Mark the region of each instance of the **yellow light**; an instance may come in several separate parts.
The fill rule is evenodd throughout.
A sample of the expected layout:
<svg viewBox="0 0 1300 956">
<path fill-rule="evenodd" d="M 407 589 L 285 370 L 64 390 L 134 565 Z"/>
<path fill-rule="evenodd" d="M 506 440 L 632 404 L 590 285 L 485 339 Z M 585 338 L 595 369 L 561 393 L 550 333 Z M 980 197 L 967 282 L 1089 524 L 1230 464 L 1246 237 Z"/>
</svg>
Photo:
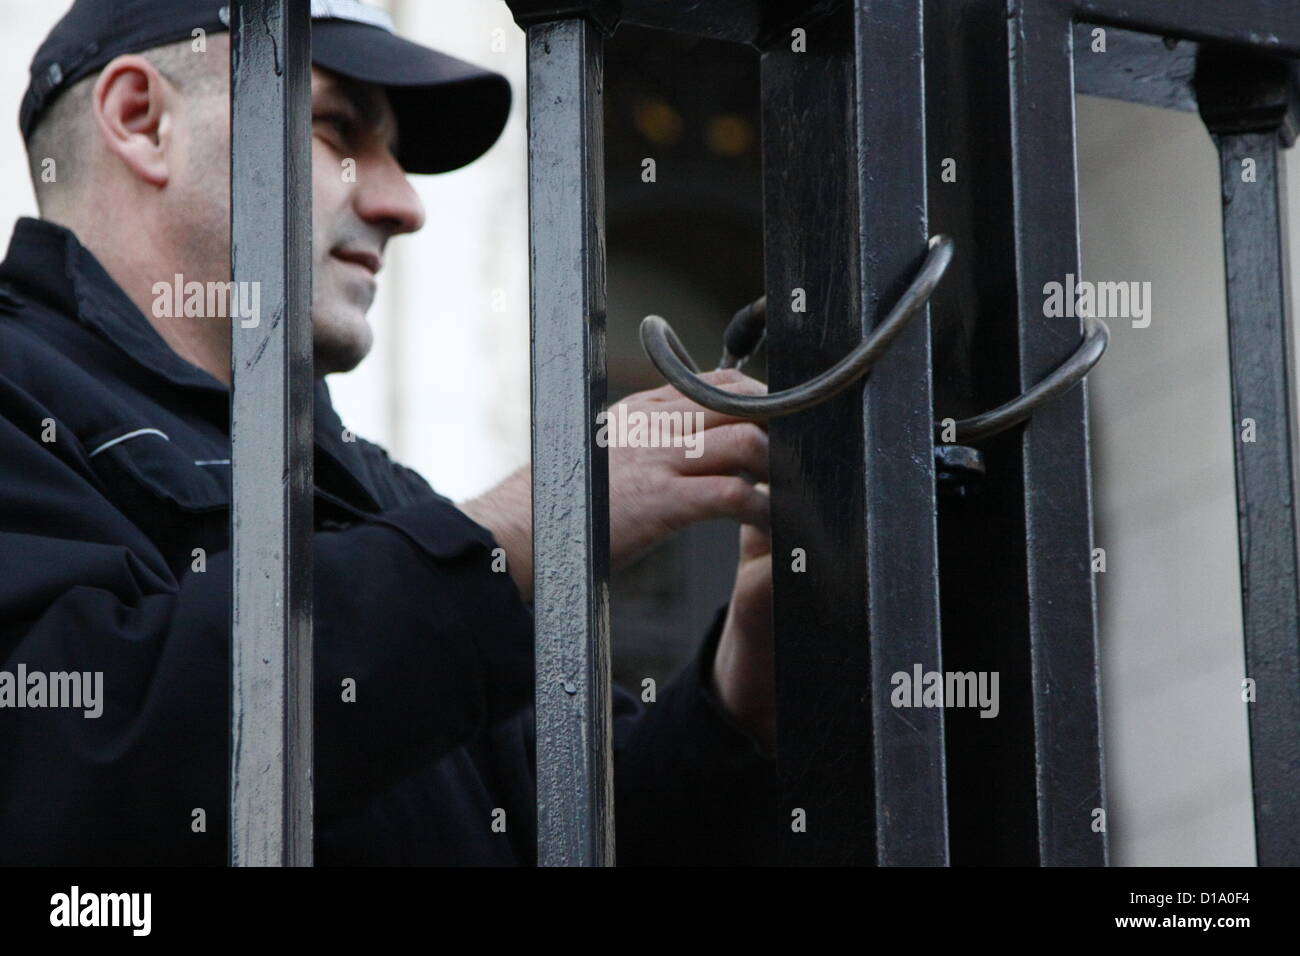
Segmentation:
<svg viewBox="0 0 1300 956">
<path fill-rule="evenodd" d="M 637 103 L 634 115 L 636 128 L 649 141 L 660 146 L 667 146 L 675 143 L 681 138 L 684 124 L 681 116 L 675 109 L 663 100 L 655 98 L 643 98 Z"/>
<path fill-rule="evenodd" d="M 748 120 L 741 116 L 733 114 L 722 114 L 712 118 L 707 125 L 705 136 L 707 146 L 713 153 L 730 158 L 738 156 L 746 152 L 752 144 L 754 139 L 753 127 Z"/>
</svg>

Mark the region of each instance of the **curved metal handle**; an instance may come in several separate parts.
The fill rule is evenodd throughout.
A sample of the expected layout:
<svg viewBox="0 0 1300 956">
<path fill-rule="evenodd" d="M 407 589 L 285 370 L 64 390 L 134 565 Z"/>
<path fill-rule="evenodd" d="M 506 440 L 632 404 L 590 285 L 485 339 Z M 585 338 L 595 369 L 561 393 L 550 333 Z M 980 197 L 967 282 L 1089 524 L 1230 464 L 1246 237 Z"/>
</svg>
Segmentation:
<svg viewBox="0 0 1300 956">
<path fill-rule="evenodd" d="M 646 316 L 640 327 L 641 342 L 649 358 L 667 381 L 698 404 L 716 411 L 742 418 L 762 419 L 796 412 L 818 404 L 848 387 L 868 372 L 889 345 L 923 306 L 944 274 L 952 258 L 953 242 L 947 236 L 937 235 L 930 239 L 928 253 L 911 284 L 884 320 L 848 355 L 831 368 L 806 383 L 766 396 L 744 396 L 724 391 L 697 378 L 698 367 L 669 324 L 657 315 Z"/>
<path fill-rule="evenodd" d="M 1110 331 L 1100 318 L 1084 316 L 1084 336 L 1077 350 L 1051 373 L 1016 398 L 990 411 L 955 422 L 955 443 L 963 444 L 989 437 L 1006 430 L 1028 419 L 1036 409 L 1078 384 L 1097 363 L 1108 345 Z M 942 432 L 942 424 L 935 424 L 936 440 Z"/>
<path fill-rule="evenodd" d="M 697 365 L 665 319 L 651 314 L 644 319 L 639 330 L 643 348 L 664 378 L 699 405 L 737 417 L 763 419 L 803 410 L 830 398 L 867 373 L 887 347 L 928 299 L 952 260 L 953 241 L 939 234 L 929 241 L 929 251 L 916 277 L 885 320 L 856 348 L 832 368 L 804 384 L 767 396 L 738 396 L 699 380 Z M 1077 350 L 1050 374 L 1016 398 L 992 410 L 956 422 L 953 442 L 942 441 L 943 423 L 935 424 L 935 440 L 941 444 L 963 444 L 991 437 L 1028 419 L 1038 408 L 1077 385 L 1098 362 L 1109 342 L 1109 330 L 1100 318 L 1084 316 L 1084 336 Z M 766 296 L 741 309 L 727 326 L 721 368 L 739 368 L 765 337 Z"/>
</svg>

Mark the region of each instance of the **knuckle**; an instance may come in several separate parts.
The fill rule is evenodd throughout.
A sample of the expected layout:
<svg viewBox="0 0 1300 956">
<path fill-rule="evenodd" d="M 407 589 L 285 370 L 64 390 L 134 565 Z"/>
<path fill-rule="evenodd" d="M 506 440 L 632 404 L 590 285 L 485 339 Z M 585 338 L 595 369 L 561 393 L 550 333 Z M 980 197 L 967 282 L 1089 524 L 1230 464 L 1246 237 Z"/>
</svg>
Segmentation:
<svg viewBox="0 0 1300 956">
<path fill-rule="evenodd" d="M 768 438 L 765 432 L 755 424 L 742 425 L 741 440 L 743 450 L 750 456 L 758 457 L 767 455 L 769 445 Z"/>
<path fill-rule="evenodd" d="M 750 486 L 743 479 L 736 477 L 726 477 L 719 480 L 718 491 L 719 503 L 728 510 L 733 511 L 742 508 L 748 500 L 750 492 Z"/>
<path fill-rule="evenodd" d="M 743 373 L 735 369 L 717 369 L 701 374 L 702 379 L 716 386 L 725 387 L 734 385 L 746 379 Z"/>
<path fill-rule="evenodd" d="M 749 377 L 742 375 L 739 378 L 727 384 L 726 390 L 735 393 L 745 395 L 759 395 L 766 394 L 767 388 L 765 384 Z"/>
</svg>

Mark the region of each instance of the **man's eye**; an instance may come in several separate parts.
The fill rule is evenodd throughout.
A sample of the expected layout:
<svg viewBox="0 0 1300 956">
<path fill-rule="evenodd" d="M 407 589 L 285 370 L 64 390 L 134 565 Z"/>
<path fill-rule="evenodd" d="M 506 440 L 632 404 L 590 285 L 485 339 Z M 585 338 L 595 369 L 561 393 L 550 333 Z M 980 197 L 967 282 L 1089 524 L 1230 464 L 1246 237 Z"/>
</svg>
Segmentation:
<svg viewBox="0 0 1300 956">
<path fill-rule="evenodd" d="M 352 121 L 343 114 L 334 113 L 321 115 L 314 118 L 314 123 L 323 123 L 332 128 L 340 138 L 346 141 L 350 139 L 352 128 Z"/>
</svg>

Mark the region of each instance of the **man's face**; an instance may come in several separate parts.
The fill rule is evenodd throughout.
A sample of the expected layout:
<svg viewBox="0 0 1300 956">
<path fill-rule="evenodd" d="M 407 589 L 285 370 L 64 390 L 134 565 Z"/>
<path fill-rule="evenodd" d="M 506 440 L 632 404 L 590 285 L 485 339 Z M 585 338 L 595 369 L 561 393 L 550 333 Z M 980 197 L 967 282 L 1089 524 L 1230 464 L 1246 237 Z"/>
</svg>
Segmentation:
<svg viewBox="0 0 1300 956">
<path fill-rule="evenodd" d="M 424 209 L 394 155 L 399 128 L 384 88 L 352 81 L 312 66 L 312 320 L 317 376 L 349 371 L 366 356 L 373 338 L 364 315 L 373 299 L 387 241 L 396 234 L 414 232 L 424 224 Z M 171 160 L 151 240 L 172 253 L 169 268 L 148 282 L 179 272 L 200 281 L 230 279 L 230 102 L 226 95 L 201 95 L 181 101 L 153 138 L 167 146 Z M 230 324 L 212 331 L 229 343 Z M 214 43 L 212 55 L 220 56 L 222 47 Z"/>
<path fill-rule="evenodd" d="M 382 265 L 387 240 L 395 235 L 420 229 L 424 221 L 422 205 L 393 154 L 399 129 L 387 96 L 381 87 L 354 82 L 313 66 L 312 82 L 313 214 L 313 302 L 314 346 L 317 375 L 349 370 L 357 365 L 370 349 L 373 335 L 364 315 L 375 298 L 377 274 Z"/>
</svg>

